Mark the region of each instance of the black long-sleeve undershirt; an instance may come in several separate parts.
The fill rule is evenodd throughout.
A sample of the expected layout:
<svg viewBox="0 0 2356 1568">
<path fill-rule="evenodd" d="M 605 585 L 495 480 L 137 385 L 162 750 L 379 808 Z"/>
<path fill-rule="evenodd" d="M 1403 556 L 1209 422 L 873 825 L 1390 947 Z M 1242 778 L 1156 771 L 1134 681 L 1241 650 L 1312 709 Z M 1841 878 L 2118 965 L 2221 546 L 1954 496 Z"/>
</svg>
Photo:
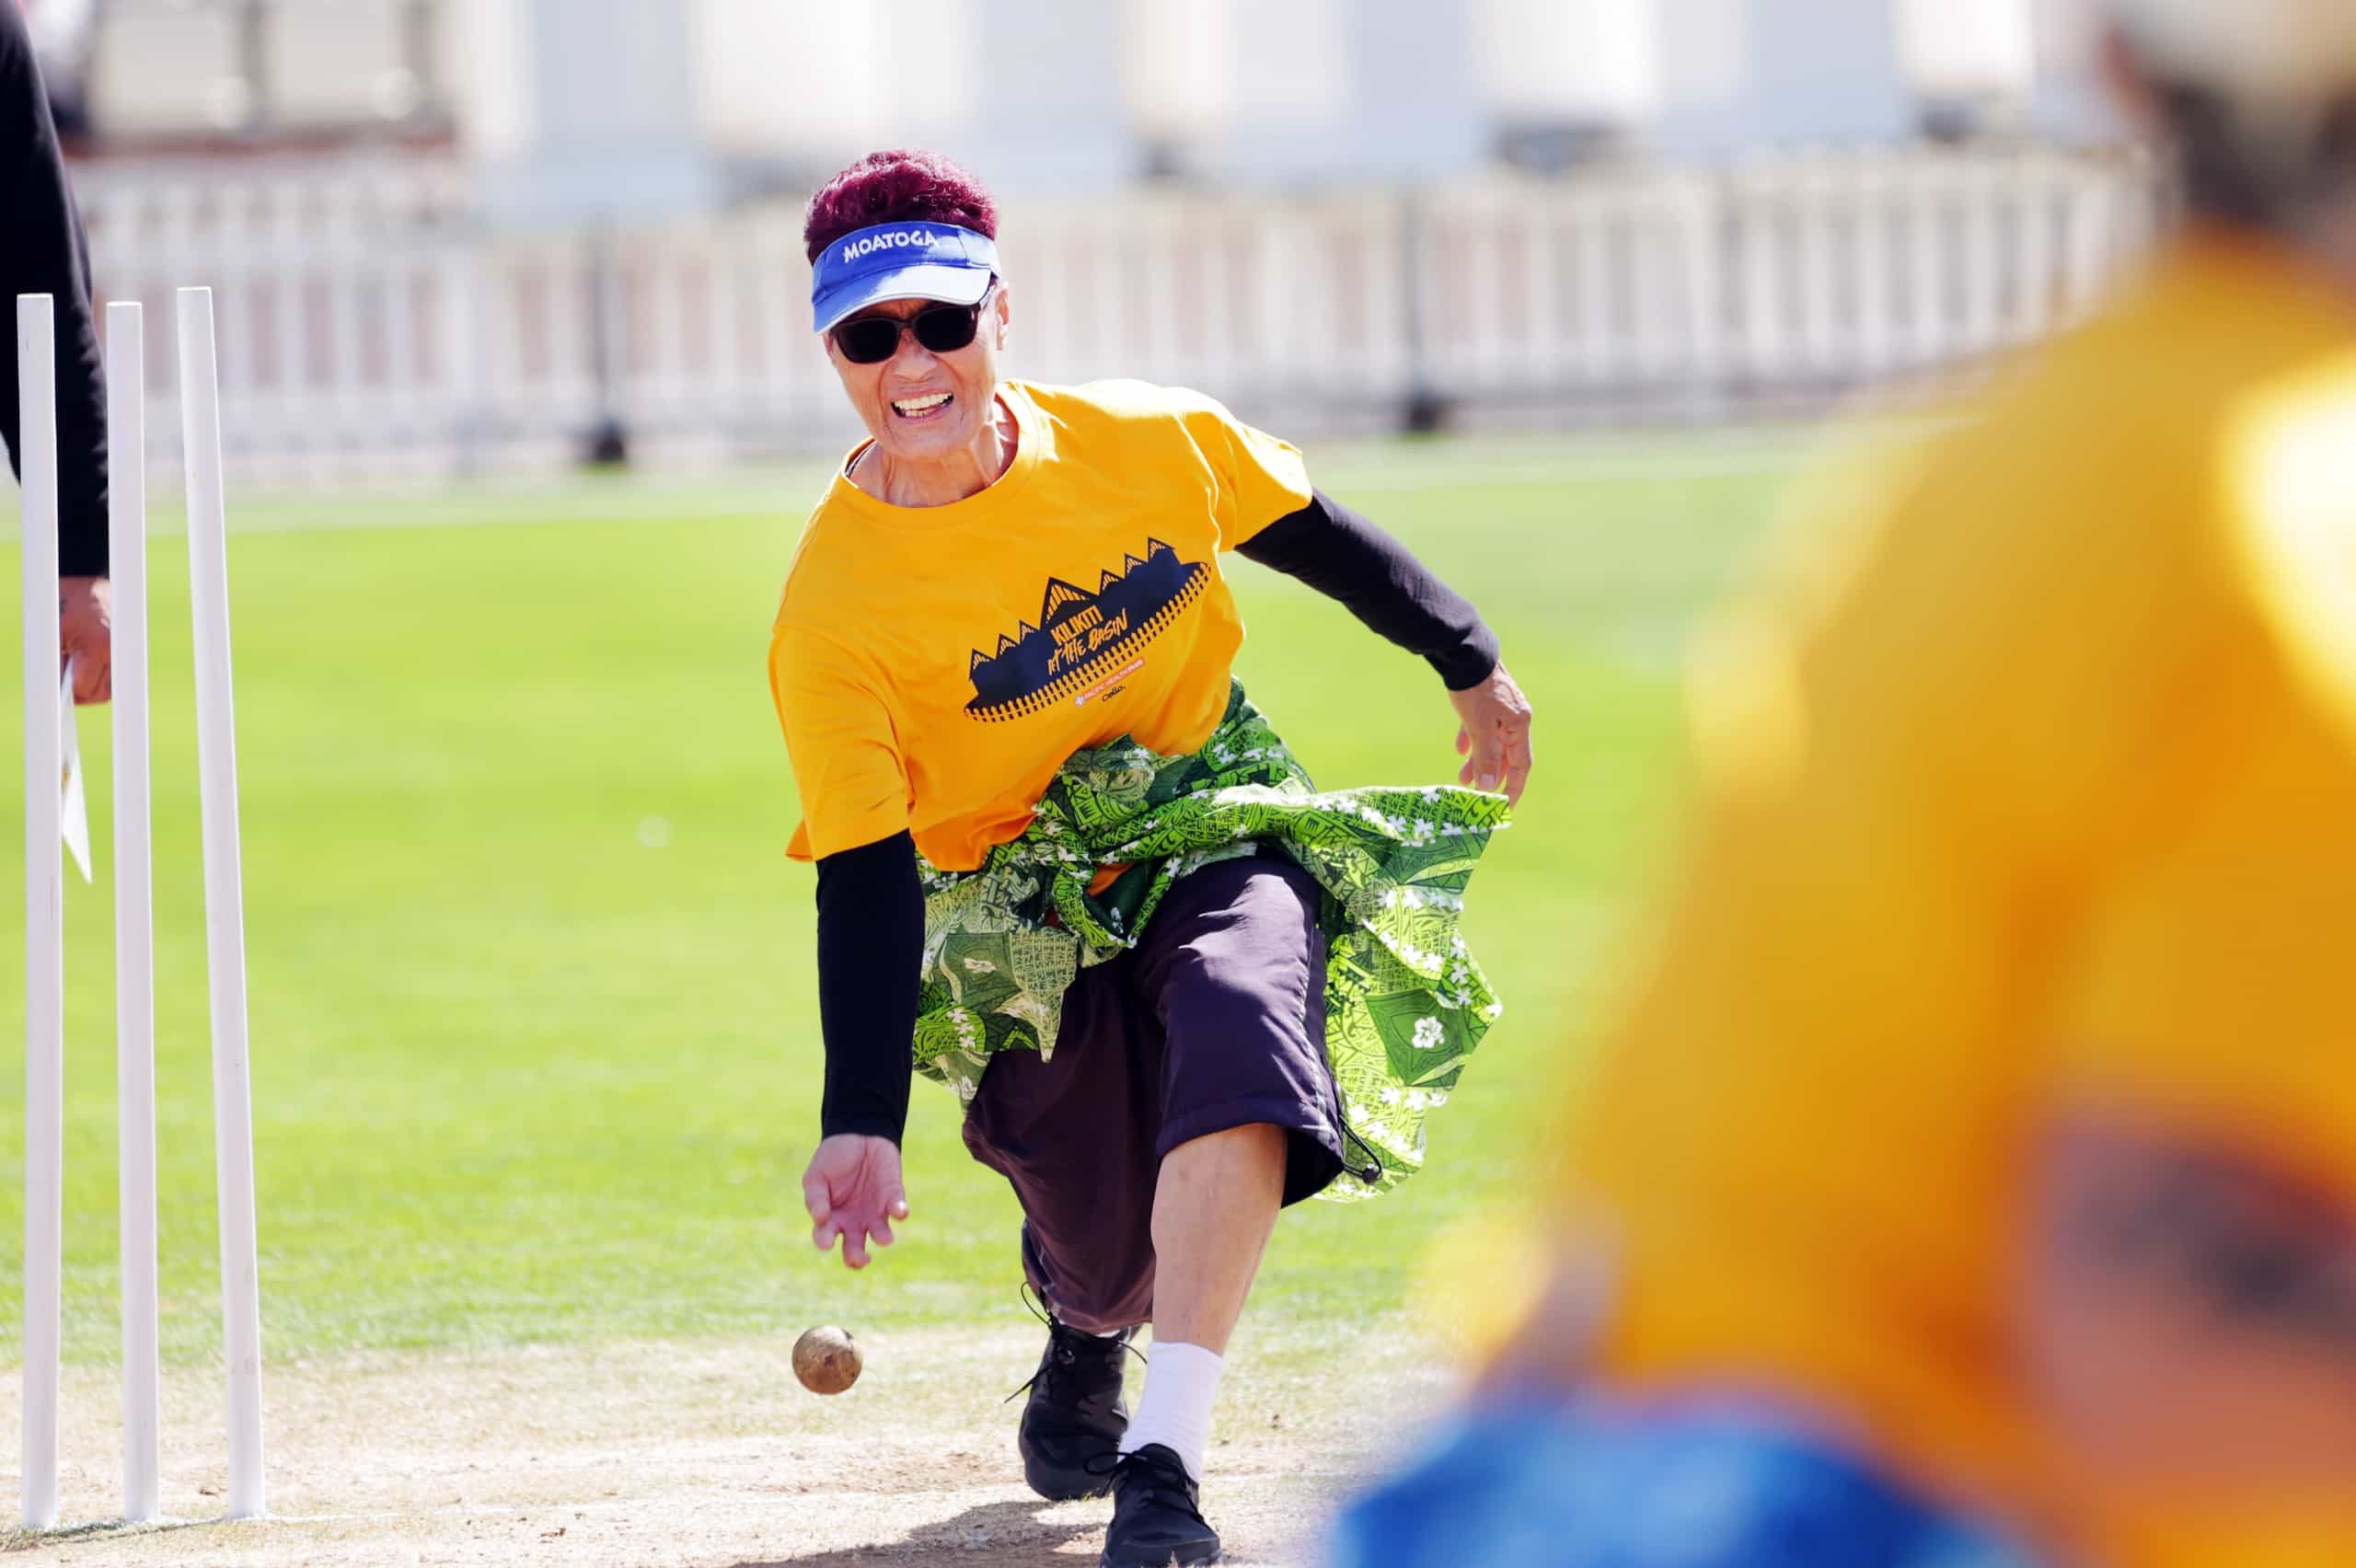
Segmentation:
<svg viewBox="0 0 2356 1568">
<path fill-rule="evenodd" d="M 18 294 L 52 294 L 56 348 L 60 573 L 64 577 L 103 576 L 108 570 L 105 400 L 102 355 L 92 312 L 90 274 L 81 224 L 68 187 L 59 144 L 24 18 L 15 5 L 0 3 L 0 302 L 12 315 Z M 0 375 L 0 432 L 14 467 L 22 473 L 19 389 L 13 362 Z"/>
<path fill-rule="evenodd" d="M 900 1141 L 907 1112 L 923 936 L 923 902 L 913 839 L 905 830 L 886 839 L 824 857 L 817 861 L 817 968 L 826 1066 L 821 1135 L 860 1134 Z M 1237 552 L 1307 583 L 1349 608 L 1361 622 L 1396 645 L 1426 659 L 1452 691 L 1484 681 L 1498 663 L 1498 640 L 1472 606 L 1379 526 L 1318 491 L 1309 505 L 1268 525 Z"/>
<path fill-rule="evenodd" d="M 1237 553 L 1310 585 L 1349 609 L 1362 623 L 1396 646 L 1427 659 L 1450 691 L 1469 689 L 1485 680 L 1498 663 L 1498 640 L 1470 602 L 1451 589 L 1396 539 L 1360 514 L 1315 490 L 1310 505 L 1276 521 L 1237 548 Z"/>
<path fill-rule="evenodd" d="M 817 863 L 817 971 L 826 1069 L 821 1113 L 822 1135 L 860 1134 L 900 1141 L 907 1114 L 923 939 L 924 905 L 912 836 L 905 830 L 888 838 L 822 858 Z"/>
</svg>

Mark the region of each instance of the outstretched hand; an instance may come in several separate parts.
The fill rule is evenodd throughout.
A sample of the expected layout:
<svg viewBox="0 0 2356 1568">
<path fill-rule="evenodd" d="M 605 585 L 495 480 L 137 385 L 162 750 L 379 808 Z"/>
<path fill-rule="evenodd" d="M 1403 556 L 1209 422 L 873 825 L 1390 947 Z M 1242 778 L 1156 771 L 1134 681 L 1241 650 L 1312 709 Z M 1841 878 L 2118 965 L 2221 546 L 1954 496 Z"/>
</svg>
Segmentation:
<svg viewBox="0 0 2356 1568">
<path fill-rule="evenodd" d="M 890 1222 L 907 1218 L 900 1149 L 887 1138 L 842 1133 L 822 1140 L 807 1166 L 802 1183 L 805 1204 L 814 1224 L 813 1242 L 821 1252 L 832 1251 L 837 1237 L 841 1239 L 843 1263 L 852 1269 L 864 1268 L 870 1260 L 869 1243 L 886 1247 L 895 1240 Z"/>
<path fill-rule="evenodd" d="M 1531 706 L 1501 662 L 1480 685 L 1449 694 L 1461 721 L 1456 744 L 1459 754 L 1466 757 L 1458 781 L 1485 790 L 1500 790 L 1518 804 L 1532 767 Z"/>
</svg>

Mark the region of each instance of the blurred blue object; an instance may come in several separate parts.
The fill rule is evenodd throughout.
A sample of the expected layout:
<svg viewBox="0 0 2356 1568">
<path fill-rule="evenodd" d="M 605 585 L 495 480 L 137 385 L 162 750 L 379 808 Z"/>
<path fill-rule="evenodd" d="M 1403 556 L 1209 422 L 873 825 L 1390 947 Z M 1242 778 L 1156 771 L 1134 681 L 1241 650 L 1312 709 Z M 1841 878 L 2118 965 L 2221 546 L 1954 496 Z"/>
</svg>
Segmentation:
<svg viewBox="0 0 2356 1568">
<path fill-rule="evenodd" d="M 1572 1407 L 1526 1404 L 1471 1412 L 1438 1432 L 1426 1457 L 1361 1496 L 1338 1520 L 1331 1552 L 1332 1568 L 2036 1568 L 2041 1562 L 1975 1523 L 1943 1513 L 1856 1459 L 1750 1409 L 1634 1407 L 1590 1401 Z"/>
</svg>

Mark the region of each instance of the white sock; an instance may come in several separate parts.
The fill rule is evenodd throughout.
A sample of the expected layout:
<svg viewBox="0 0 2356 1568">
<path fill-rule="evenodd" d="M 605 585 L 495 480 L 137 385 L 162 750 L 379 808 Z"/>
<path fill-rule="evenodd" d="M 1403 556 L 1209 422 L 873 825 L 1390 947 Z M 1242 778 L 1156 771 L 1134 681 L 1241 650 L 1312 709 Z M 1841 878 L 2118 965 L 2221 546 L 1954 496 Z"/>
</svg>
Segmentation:
<svg viewBox="0 0 2356 1568">
<path fill-rule="evenodd" d="M 1190 1477 L 1200 1484 L 1213 1408 L 1224 1367 L 1223 1357 L 1192 1343 L 1157 1341 L 1149 1347 L 1146 1388 L 1119 1449 L 1129 1454 L 1149 1444 L 1161 1444 L 1179 1455 Z"/>
</svg>

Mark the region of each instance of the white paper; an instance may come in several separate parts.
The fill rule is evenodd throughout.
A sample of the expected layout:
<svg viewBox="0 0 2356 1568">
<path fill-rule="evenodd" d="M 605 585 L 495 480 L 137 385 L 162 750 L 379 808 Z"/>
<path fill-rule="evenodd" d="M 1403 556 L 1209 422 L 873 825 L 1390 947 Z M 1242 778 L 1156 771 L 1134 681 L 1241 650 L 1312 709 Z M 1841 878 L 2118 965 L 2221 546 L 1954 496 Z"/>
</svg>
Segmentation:
<svg viewBox="0 0 2356 1568">
<path fill-rule="evenodd" d="M 60 690 L 63 769 L 62 774 L 61 833 L 65 846 L 87 884 L 93 882 L 87 802 L 78 751 L 72 659 L 67 660 Z"/>
</svg>

